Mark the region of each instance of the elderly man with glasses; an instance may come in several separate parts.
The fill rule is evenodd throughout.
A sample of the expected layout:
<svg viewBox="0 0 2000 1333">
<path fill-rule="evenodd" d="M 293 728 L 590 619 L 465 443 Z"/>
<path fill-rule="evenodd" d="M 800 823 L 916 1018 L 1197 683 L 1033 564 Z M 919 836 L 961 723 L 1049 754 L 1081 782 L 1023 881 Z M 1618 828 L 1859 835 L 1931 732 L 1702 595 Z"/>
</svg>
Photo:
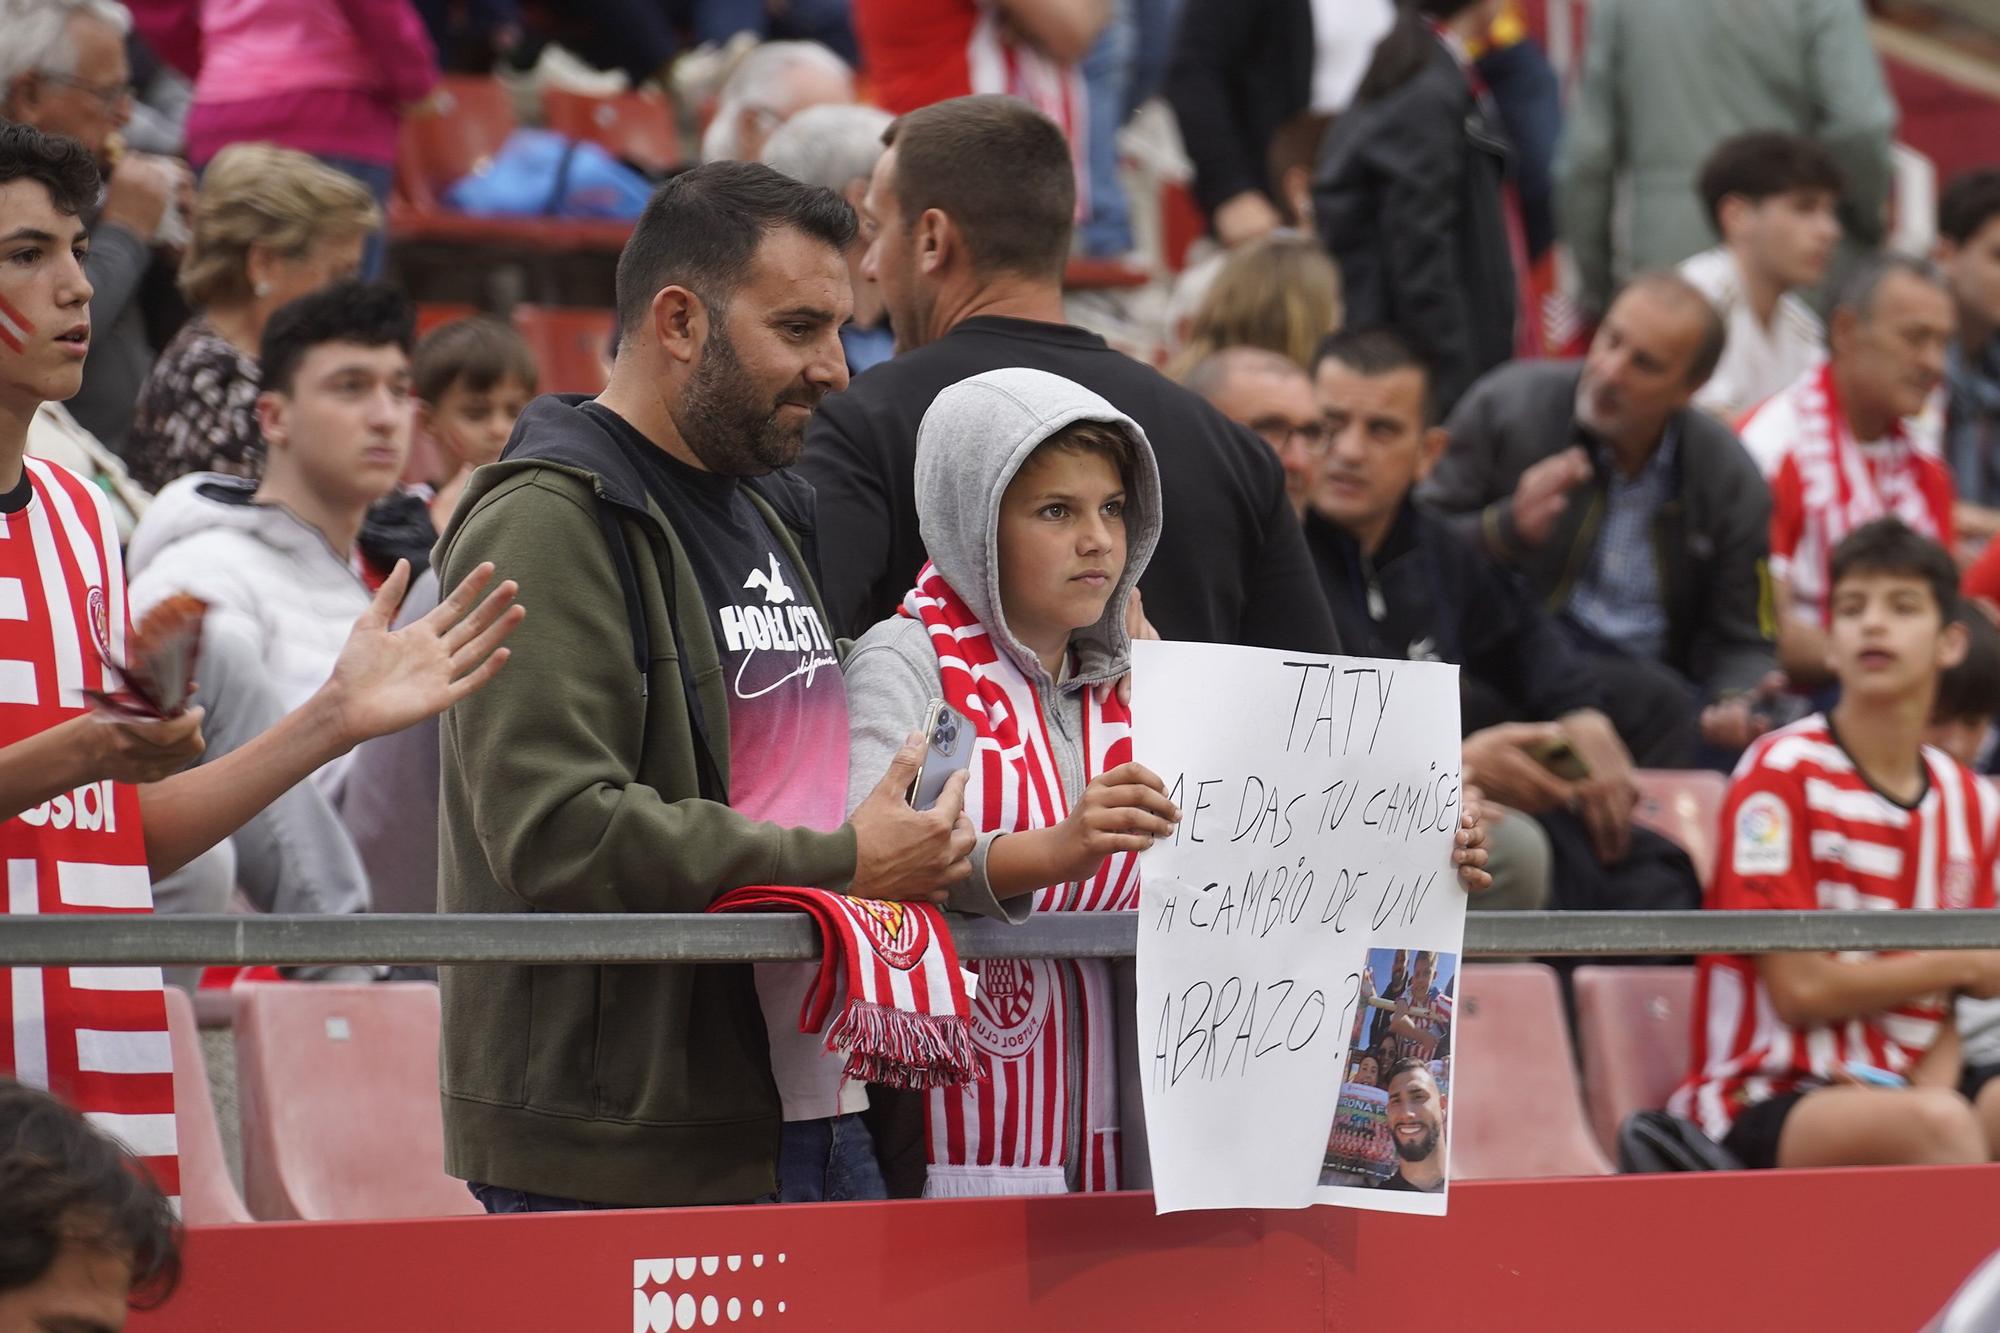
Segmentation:
<svg viewBox="0 0 2000 1333">
<path fill-rule="evenodd" d="M 95 292 L 91 302 L 92 346 L 82 391 L 68 405 L 78 422 L 115 451 L 122 449 L 137 395 L 156 353 L 147 336 L 138 294 L 157 247 L 184 238 L 193 181 L 185 163 L 122 150 L 118 135 L 133 114 L 133 94 L 124 38 L 132 23 L 127 9 L 111 0 L 0 0 L 0 118 L 81 141 L 106 172 L 106 189 L 95 213 L 89 218 L 90 250 L 84 266 Z"/>
<path fill-rule="evenodd" d="M 1223 349 L 1203 359 L 1187 372 L 1184 383 L 1227 417 L 1249 428 L 1273 448 L 1284 470 L 1287 494 L 1298 517 L 1303 520 L 1330 441 L 1308 375 L 1298 364 L 1282 354 L 1261 348 L 1243 346 Z"/>
</svg>

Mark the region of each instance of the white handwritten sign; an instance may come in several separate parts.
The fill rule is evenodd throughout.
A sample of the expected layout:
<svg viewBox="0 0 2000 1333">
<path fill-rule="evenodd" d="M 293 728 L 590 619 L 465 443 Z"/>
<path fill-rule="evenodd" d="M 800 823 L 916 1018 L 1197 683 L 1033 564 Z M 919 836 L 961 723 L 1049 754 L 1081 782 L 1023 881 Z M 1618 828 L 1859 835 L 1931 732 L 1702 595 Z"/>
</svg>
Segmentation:
<svg viewBox="0 0 2000 1333">
<path fill-rule="evenodd" d="M 1208 644 L 1144 642 L 1134 644 L 1134 755 L 1162 777 L 1183 814 L 1177 834 L 1143 854 L 1138 961 L 1138 1049 L 1158 1210 L 1346 1204 L 1397 1211 L 1443 1213 L 1448 1148 L 1450 1017 L 1466 903 L 1450 860 L 1461 813 L 1458 669 L 1449 665 L 1340 658 Z"/>
</svg>

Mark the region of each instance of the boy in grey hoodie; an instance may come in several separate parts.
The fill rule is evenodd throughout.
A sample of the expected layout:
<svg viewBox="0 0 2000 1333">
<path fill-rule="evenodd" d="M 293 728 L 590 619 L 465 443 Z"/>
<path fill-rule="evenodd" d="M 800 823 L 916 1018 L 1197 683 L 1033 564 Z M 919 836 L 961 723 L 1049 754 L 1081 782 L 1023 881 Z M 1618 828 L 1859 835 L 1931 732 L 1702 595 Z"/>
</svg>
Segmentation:
<svg viewBox="0 0 2000 1333">
<path fill-rule="evenodd" d="M 952 890 L 951 907 L 1018 922 L 1032 910 L 1129 909 L 1137 905 L 1136 853 L 1171 831 L 1179 816 L 1158 776 L 1129 760 L 1128 716 L 1114 689 L 1130 665 L 1126 605 L 1160 534 L 1160 494 L 1156 466 L 1143 432 L 1098 395 L 1047 372 L 1018 368 L 984 373 L 943 390 L 922 421 L 914 473 L 923 540 L 931 558 L 899 613 L 864 634 L 846 663 L 853 772 L 896 751 L 936 697 L 966 714 L 979 736 L 965 808 L 977 832 L 972 877 Z M 970 1089 L 930 1093 L 928 1195 L 1038 1193 L 1116 1186 L 1117 1124 L 1109 972 L 1102 963 L 1003 960 L 982 963 L 972 1026 L 990 1076 Z M 851 782 L 850 805 L 867 794 Z"/>
<path fill-rule="evenodd" d="M 1133 910 L 1138 902 L 1137 856 L 1181 818 L 1159 777 L 1131 759 L 1130 716 L 1116 689 L 1129 667 L 1128 602 L 1162 531 L 1158 469 L 1143 430 L 1097 394 L 1046 371 L 1012 367 L 968 378 L 940 392 L 920 426 L 914 476 L 922 539 L 931 557 L 897 614 L 868 630 L 846 662 L 852 773 L 865 774 L 894 754 L 937 697 L 970 719 L 978 738 L 963 807 L 977 834 L 971 877 L 952 888 L 949 906 L 1019 923 L 1032 911 Z M 1092 961 L 990 960 L 981 963 L 971 1025 L 988 1077 L 966 1089 L 932 1090 L 927 1109 L 928 1195 L 1022 1194 L 1117 1188 L 1120 1138 L 1115 1067 L 1117 1040 L 1108 968 Z M 1461 878 L 1481 881 L 1485 856 L 1477 829 L 1461 836 Z M 850 806 L 867 797 L 870 783 L 850 781 Z"/>
</svg>

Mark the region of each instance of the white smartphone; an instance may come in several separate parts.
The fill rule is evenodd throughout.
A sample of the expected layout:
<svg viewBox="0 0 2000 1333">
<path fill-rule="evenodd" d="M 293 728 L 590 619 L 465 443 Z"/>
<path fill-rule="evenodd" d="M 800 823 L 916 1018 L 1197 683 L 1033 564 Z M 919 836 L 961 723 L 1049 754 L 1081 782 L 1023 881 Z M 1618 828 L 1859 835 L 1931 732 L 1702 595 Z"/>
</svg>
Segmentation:
<svg viewBox="0 0 2000 1333">
<path fill-rule="evenodd" d="M 922 766 L 907 795 L 908 803 L 917 811 L 926 811 L 934 807 L 951 775 L 969 770 L 977 733 L 971 723 L 942 699 L 934 698 L 929 701 L 921 730 L 927 742 Z"/>
</svg>

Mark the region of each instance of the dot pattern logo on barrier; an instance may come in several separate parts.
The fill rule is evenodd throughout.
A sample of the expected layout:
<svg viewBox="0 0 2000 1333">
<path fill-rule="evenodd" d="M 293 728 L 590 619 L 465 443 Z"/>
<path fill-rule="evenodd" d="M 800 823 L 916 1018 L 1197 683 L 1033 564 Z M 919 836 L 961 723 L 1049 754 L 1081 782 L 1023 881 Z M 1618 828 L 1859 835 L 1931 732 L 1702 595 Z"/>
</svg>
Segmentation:
<svg viewBox="0 0 2000 1333">
<path fill-rule="evenodd" d="M 886 963 L 902 972 L 912 970 L 921 959 L 931 939 L 926 916 L 903 902 L 859 899 L 853 900 L 861 923 L 875 949 Z"/>
<path fill-rule="evenodd" d="M 633 1259 L 633 1333 L 667 1333 L 671 1330 L 689 1330 L 763 1319 L 768 1314 L 781 1315 L 787 1313 L 787 1302 L 755 1295 L 757 1270 L 765 1269 L 767 1255 L 756 1253 L 644 1259 Z M 773 1256 L 777 1265 L 785 1265 L 789 1256 L 781 1252 Z"/>
</svg>

